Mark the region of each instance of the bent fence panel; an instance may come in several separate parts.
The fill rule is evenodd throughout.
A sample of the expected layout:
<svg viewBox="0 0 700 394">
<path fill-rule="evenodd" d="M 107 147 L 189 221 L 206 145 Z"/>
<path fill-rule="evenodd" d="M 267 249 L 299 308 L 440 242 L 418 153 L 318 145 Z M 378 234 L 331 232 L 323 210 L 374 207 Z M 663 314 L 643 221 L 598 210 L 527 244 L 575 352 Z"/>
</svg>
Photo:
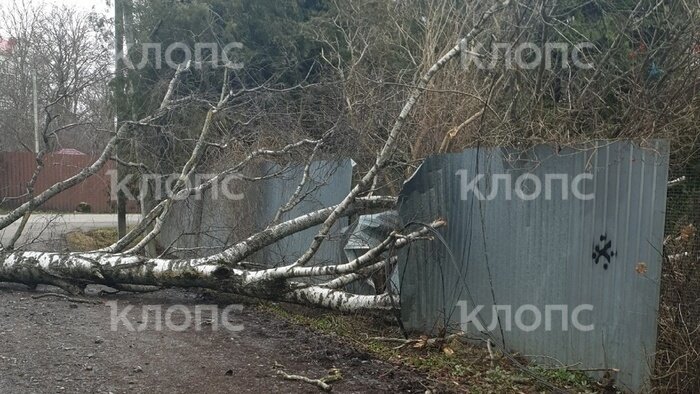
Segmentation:
<svg viewBox="0 0 700 394">
<path fill-rule="evenodd" d="M 539 146 L 526 151 L 492 148 L 469 149 L 461 153 L 437 156 L 427 159 L 405 186 L 400 197 L 400 212 L 404 223 L 427 222 L 439 217 L 447 219 L 448 225 L 436 242 L 417 245 L 403 252 L 399 272 L 401 280 L 401 308 L 405 326 L 415 330 L 435 332 L 443 328 L 491 338 L 494 343 L 547 363 L 570 365 L 583 369 L 618 369 L 617 382 L 636 392 L 647 385 L 656 342 L 669 155 L 667 142 L 657 141 L 643 148 L 628 142 L 601 142 L 583 149 L 561 149 L 549 146 Z"/>
</svg>

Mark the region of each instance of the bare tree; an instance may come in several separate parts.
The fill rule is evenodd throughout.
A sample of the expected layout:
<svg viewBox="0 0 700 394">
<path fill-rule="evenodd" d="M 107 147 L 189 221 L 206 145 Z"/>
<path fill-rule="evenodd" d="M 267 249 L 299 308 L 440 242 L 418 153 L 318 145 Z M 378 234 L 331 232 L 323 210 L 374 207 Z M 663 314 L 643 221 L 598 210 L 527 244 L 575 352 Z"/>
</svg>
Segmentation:
<svg viewBox="0 0 700 394">
<path fill-rule="evenodd" d="M 90 152 L 101 150 L 108 137 L 106 131 L 112 121 L 108 90 L 110 57 L 104 28 L 108 22 L 101 16 L 80 12 L 75 9 L 53 5 L 48 7 L 30 2 L 13 1 L 0 5 L 0 29 L 15 41 L 13 50 L 0 65 L 0 94 L 3 98 L 1 107 L 0 126 L 3 131 L 3 150 L 34 149 L 33 78 L 36 78 L 39 109 L 40 146 L 52 150 L 63 147 L 75 148 Z"/>
<path fill-rule="evenodd" d="M 397 303 L 391 293 L 374 296 L 353 295 L 339 289 L 343 285 L 369 274 L 368 268 L 395 262 L 382 257 L 385 251 L 399 249 L 413 242 L 425 239 L 430 229 L 424 228 L 405 234 L 393 233 L 381 243 L 353 261 L 323 266 L 308 266 L 309 262 L 340 217 L 390 208 L 396 203 L 393 197 L 359 197 L 370 187 L 378 172 L 387 167 L 407 119 L 434 76 L 452 60 L 459 58 L 460 46 L 454 46 L 427 71 L 409 97 L 384 144 L 377 151 L 375 163 L 340 204 L 270 226 L 218 254 L 198 259 L 168 259 L 149 258 L 139 255 L 143 248 L 159 231 L 163 219 L 170 211 L 174 196 L 165 199 L 146 215 L 141 223 L 121 240 L 105 250 L 92 253 L 45 253 L 5 250 L 0 251 L 0 280 L 18 282 L 33 285 L 40 283 L 53 284 L 73 293 L 80 293 L 87 284 L 104 284 L 117 288 L 130 285 L 200 287 L 270 299 L 276 299 L 343 310 L 388 308 Z M 0 229 L 5 228 L 54 195 L 77 184 L 97 171 L 112 154 L 115 144 L 141 127 L 149 127 L 159 118 L 175 110 L 192 97 L 178 97 L 175 93 L 182 76 L 189 71 L 189 63 L 175 73 L 158 112 L 136 122 L 124 122 L 110 141 L 95 164 L 72 178 L 58 184 L 35 197 L 0 220 Z M 181 196 L 212 186 L 215 179 L 195 188 L 188 188 L 184 179 L 196 171 L 212 138 L 212 126 L 235 98 L 251 91 L 245 88 L 232 90 L 225 75 L 220 96 L 211 105 L 189 158 L 181 167 L 181 174 L 174 188 L 174 194 Z M 320 231 L 307 251 L 292 264 L 276 268 L 252 270 L 242 268 L 246 258 L 260 249 L 292 234 L 320 224 Z M 237 165 L 219 175 L 238 170 L 254 157 L 277 155 L 281 152 L 305 145 L 318 146 L 323 140 L 302 140 L 281 149 L 265 149 L 252 152 Z M 484 10 L 465 39 L 472 39 L 484 28 L 494 14 L 502 10 L 504 4 L 498 3 Z M 311 277 L 329 278 L 324 284 L 312 285 L 302 280 Z M 128 247 L 141 234 L 147 234 L 135 247 Z M 447 224 L 437 219 L 430 227 L 438 228 Z"/>
<path fill-rule="evenodd" d="M 596 139 L 630 139 L 642 142 L 655 138 L 671 139 L 679 166 L 698 155 L 696 128 L 690 124 L 697 122 L 698 52 L 698 3 L 644 0 L 609 2 L 546 1 L 515 2 L 475 39 L 464 43 L 461 64 L 456 61 L 444 68 L 440 78 L 424 89 L 423 102 L 408 119 L 391 164 L 374 185 L 393 192 L 427 155 L 481 145 L 524 148 L 541 143 L 577 145 Z M 324 58 L 341 81 L 340 101 L 344 103 L 348 124 L 364 147 L 384 139 L 391 128 L 391 111 L 398 111 L 403 100 L 420 81 L 421 76 L 458 40 L 467 34 L 482 5 L 478 2 L 461 3 L 448 0 L 404 2 L 354 0 L 333 3 L 336 14 L 329 29 L 319 31 L 317 39 L 325 44 Z"/>
</svg>

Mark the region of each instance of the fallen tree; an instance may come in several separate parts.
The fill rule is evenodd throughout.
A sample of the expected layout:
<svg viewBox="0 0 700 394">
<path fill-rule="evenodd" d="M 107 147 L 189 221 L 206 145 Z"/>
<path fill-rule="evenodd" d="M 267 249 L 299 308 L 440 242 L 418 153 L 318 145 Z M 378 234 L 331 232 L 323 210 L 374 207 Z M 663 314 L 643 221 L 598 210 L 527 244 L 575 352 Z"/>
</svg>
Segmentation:
<svg viewBox="0 0 700 394">
<path fill-rule="evenodd" d="M 349 277 L 353 279 L 363 277 L 356 274 L 374 263 L 388 247 L 398 249 L 426 236 L 429 229 L 425 228 L 403 236 L 394 233 L 384 242 L 357 259 L 345 264 L 309 267 L 283 267 L 252 271 L 239 268 L 241 264 L 229 264 L 231 253 L 226 253 L 202 259 L 168 259 L 148 258 L 136 255 L 104 253 L 11 252 L 0 250 L 0 280 L 25 284 L 31 286 L 46 284 L 57 286 L 72 294 L 81 294 L 87 285 L 100 284 L 120 289 L 124 284 L 146 286 L 194 288 L 203 288 L 272 300 L 285 301 L 346 311 L 362 309 L 387 309 L 396 303 L 391 294 L 368 296 L 350 294 L 325 284 L 312 285 L 294 280 L 301 278 L 339 276 L 331 282 Z M 436 221 L 429 228 L 438 228 L 444 226 L 446 222 Z M 383 264 L 392 264 L 391 260 Z"/>
<path fill-rule="evenodd" d="M 208 102 L 208 110 L 200 133 L 189 158 L 182 167 L 171 195 L 144 214 L 140 223 L 124 237 L 109 247 L 86 253 L 39 252 L 0 247 L 0 282 L 13 282 L 33 286 L 43 284 L 56 286 L 72 294 L 81 294 L 88 285 L 104 285 L 120 290 L 138 291 L 143 288 L 202 288 L 271 300 L 276 300 L 346 311 L 365 309 L 386 309 L 399 304 L 395 294 L 361 295 L 346 292 L 341 289 L 350 283 L 367 278 L 378 270 L 393 267 L 397 261 L 392 252 L 418 241 L 430 239 L 431 232 L 448 224 L 440 220 L 405 233 L 395 231 L 382 242 L 354 260 L 344 263 L 310 266 L 310 262 L 339 219 L 352 215 L 371 213 L 394 208 L 397 199 L 383 196 L 361 197 L 370 187 L 390 162 L 407 119 L 435 75 L 451 61 L 458 58 L 465 41 L 474 39 L 493 15 L 510 2 L 505 1 L 488 7 L 459 45 L 455 46 L 430 67 L 413 90 L 383 145 L 378 149 L 375 162 L 341 203 L 277 224 L 280 215 L 265 229 L 252 235 L 221 252 L 207 257 L 190 259 L 146 257 L 143 253 L 146 245 L 158 236 L 175 200 L 212 187 L 216 178 L 196 187 L 188 188 L 186 180 L 196 173 L 208 147 L 214 144 L 211 129 L 218 115 L 233 107 L 232 100 L 255 90 L 265 88 L 230 90 L 229 75 L 225 73 L 220 96 L 216 101 Z M 141 127 L 151 127 L 153 121 L 179 109 L 180 104 L 196 100 L 191 96 L 175 99 L 178 83 L 182 75 L 190 71 L 191 64 L 185 64 L 176 71 L 157 113 L 136 122 L 123 122 L 96 162 L 72 178 L 59 182 L 0 219 L 1 231 L 57 194 L 78 184 L 97 172 L 112 156 L 115 145 Z M 250 269 L 245 259 L 263 248 L 314 226 L 321 226 L 308 250 L 291 264 L 278 267 L 270 261 L 271 268 Z M 274 157 L 308 145 L 314 145 L 313 157 L 324 140 L 303 140 L 276 150 L 266 149 L 255 151 L 239 163 L 222 172 L 219 176 L 240 171 L 255 157 Z M 280 212 L 287 211 L 301 200 L 299 187 L 289 202 L 280 207 Z M 142 163 L 126 163 L 137 167 L 147 167 Z M 137 245 L 129 248 L 141 236 Z"/>
</svg>

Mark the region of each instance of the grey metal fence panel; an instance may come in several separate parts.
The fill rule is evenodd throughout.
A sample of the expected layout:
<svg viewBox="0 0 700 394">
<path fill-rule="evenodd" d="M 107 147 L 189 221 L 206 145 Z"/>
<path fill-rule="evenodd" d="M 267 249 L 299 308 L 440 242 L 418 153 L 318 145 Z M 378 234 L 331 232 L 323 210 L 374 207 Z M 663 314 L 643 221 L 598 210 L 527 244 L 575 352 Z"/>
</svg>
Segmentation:
<svg viewBox="0 0 700 394">
<path fill-rule="evenodd" d="M 227 183 L 226 187 L 230 192 L 239 195 L 233 200 L 220 190 L 207 193 L 203 196 L 194 196 L 175 203 L 158 239 L 161 246 L 168 249 L 174 254 L 186 257 L 204 256 L 219 252 L 268 226 L 273 220 L 278 209 L 286 203 L 294 193 L 302 179 L 305 165 L 301 164 L 282 168 L 270 163 L 262 163 L 245 176 L 267 178 L 254 182 L 238 179 Z M 316 161 L 310 166 L 309 180 L 300 195 L 301 201 L 281 217 L 282 221 L 294 218 L 322 208 L 340 203 L 350 190 L 352 179 L 352 162 L 348 160 L 334 161 Z M 272 266 L 292 262 L 302 255 L 312 242 L 319 229 L 318 225 L 286 238 L 251 256 L 247 261 Z M 340 228 L 347 225 L 347 220 L 343 219 L 334 227 L 329 241 L 325 242 L 311 263 L 320 264 L 338 260 L 343 245 L 338 234 Z"/>
<path fill-rule="evenodd" d="M 352 163 L 350 159 L 341 161 L 317 161 L 312 163 L 309 174 L 309 180 L 300 195 L 301 201 L 291 210 L 282 216 L 281 220 L 288 220 L 324 208 L 339 204 L 350 191 L 352 180 Z M 262 199 L 256 219 L 259 229 L 264 229 L 274 218 L 279 208 L 288 202 L 295 192 L 303 176 L 304 166 L 295 166 L 284 175 L 262 182 Z M 254 256 L 254 261 L 267 264 L 273 262 L 279 265 L 293 262 L 302 255 L 308 249 L 321 226 L 316 226 L 288 237 L 270 246 Z M 324 243 L 311 261 L 312 265 L 331 263 L 337 263 L 343 244 L 339 231 L 348 224 L 347 219 L 341 219 L 333 228 L 328 240 Z M 273 174 L 281 169 L 274 165 L 267 165 L 263 173 Z"/>
<path fill-rule="evenodd" d="M 477 149 L 429 158 L 406 184 L 400 196 L 400 213 L 404 222 L 427 222 L 439 217 L 447 218 L 448 228 L 440 231 L 445 241 L 415 245 L 405 251 L 399 271 L 401 278 L 401 306 L 404 323 L 411 329 L 434 332 L 446 326 L 452 330 L 466 329 L 470 334 L 479 335 L 474 324 L 464 324 L 469 312 L 480 305 L 484 306 L 480 316 L 485 324 L 498 323 L 487 333 L 496 343 L 525 355 L 540 356 L 539 361 L 577 364 L 581 368 L 619 368 L 618 381 L 631 390 L 639 391 L 646 384 L 655 349 L 668 170 L 668 143 L 658 141 L 643 149 L 628 142 L 602 143 L 580 150 L 541 146 L 522 152 L 499 148 Z M 526 201 L 513 194 L 509 199 L 503 182 L 498 176 L 510 175 L 510 189 L 515 191 L 514 181 L 524 174 L 531 174 L 542 181 L 541 197 Z M 513 320 L 517 310 L 531 305 L 542 313 L 542 324 L 535 325 L 536 311 L 521 314 L 523 324 L 535 327 L 531 331 L 519 329 Z M 578 315 L 582 325 L 594 324 L 594 330 L 583 331 L 572 326 L 571 313 L 579 305 L 591 305 L 594 309 Z M 594 177 L 579 184 L 581 194 L 592 194 L 594 198 L 585 201 L 572 195 L 572 180 L 580 174 L 590 174 Z M 545 312 L 555 306 L 568 308 L 565 329 L 560 312 L 550 313 L 552 324 L 547 328 Z M 546 179 L 553 174 L 566 175 L 568 182 L 553 181 L 550 199 L 546 195 Z M 475 189 L 484 194 L 482 199 L 465 187 L 478 174 L 485 174 Z M 502 309 L 494 321 L 494 305 L 511 306 L 511 314 Z M 524 193 L 535 193 L 535 182 L 523 182 Z M 604 255 L 612 253 L 609 261 Z"/>
</svg>

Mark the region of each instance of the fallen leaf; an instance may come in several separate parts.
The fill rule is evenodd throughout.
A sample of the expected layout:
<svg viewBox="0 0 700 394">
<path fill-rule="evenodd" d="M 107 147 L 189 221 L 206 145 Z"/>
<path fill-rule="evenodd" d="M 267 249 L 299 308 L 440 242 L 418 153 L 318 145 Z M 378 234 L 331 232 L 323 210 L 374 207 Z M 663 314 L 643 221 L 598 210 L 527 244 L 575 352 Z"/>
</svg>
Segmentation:
<svg viewBox="0 0 700 394">
<path fill-rule="evenodd" d="M 647 264 L 643 262 L 641 262 L 636 265 L 635 271 L 640 275 L 646 274 L 648 270 Z"/>
</svg>

